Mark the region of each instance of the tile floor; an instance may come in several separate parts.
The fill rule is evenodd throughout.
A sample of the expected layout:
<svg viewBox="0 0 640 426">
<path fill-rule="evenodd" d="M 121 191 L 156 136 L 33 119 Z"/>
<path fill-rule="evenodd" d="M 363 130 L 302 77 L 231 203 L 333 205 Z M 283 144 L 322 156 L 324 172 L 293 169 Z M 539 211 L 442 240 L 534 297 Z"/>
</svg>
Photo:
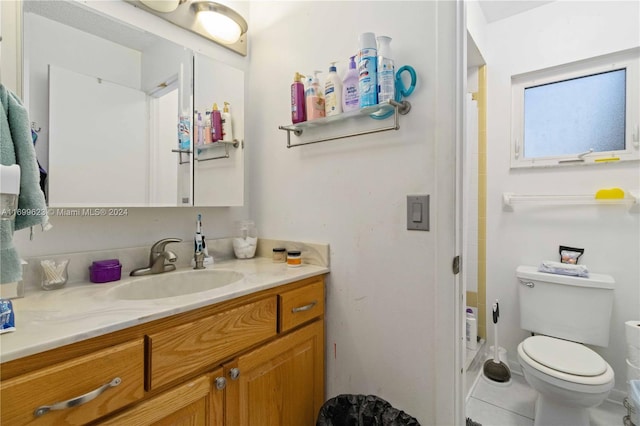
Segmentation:
<svg viewBox="0 0 640 426">
<path fill-rule="evenodd" d="M 529 386 L 522 375 L 513 374 L 511 386 L 501 386 L 490 384 L 483 378 L 479 377 L 466 404 L 466 416 L 485 426 L 533 426 L 533 422 L 536 393 Z M 621 404 L 606 401 L 598 407 L 591 409 L 591 426 L 622 426 L 626 410 Z"/>
</svg>

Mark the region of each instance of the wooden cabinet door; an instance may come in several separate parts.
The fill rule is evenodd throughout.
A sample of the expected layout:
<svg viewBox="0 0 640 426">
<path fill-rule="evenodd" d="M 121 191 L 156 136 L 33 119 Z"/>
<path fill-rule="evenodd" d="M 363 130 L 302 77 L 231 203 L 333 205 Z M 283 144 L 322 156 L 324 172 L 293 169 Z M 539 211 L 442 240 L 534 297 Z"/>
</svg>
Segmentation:
<svg viewBox="0 0 640 426">
<path fill-rule="evenodd" d="M 143 402 L 120 414 L 100 423 L 102 425 L 171 426 L 224 426 L 224 389 L 217 389 L 215 384 L 218 377 L 222 377 L 223 370 L 219 369 L 215 371 L 185 383 Z"/>
<path fill-rule="evenodd" d="M 226 414 L 226 426 L 311 426 L 315 425 L 318 412 L 324 400 L 324 327 L 321 319 L 293 332 L 237 358 L 224 366 L 227 387 L 225 404 Z"/>
</svg>

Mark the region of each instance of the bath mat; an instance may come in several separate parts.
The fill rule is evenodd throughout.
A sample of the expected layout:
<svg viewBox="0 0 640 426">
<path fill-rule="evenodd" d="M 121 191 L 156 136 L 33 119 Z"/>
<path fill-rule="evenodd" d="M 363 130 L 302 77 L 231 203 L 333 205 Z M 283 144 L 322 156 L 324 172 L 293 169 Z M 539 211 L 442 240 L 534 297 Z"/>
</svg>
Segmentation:
<svg viewBox="0 0 640 426">
<path fill-rule="evenodd" d="M 476 422 L 469 418 L 466 418 L 466 426 L 482 426 L 481 424 Z"/>
</svg>

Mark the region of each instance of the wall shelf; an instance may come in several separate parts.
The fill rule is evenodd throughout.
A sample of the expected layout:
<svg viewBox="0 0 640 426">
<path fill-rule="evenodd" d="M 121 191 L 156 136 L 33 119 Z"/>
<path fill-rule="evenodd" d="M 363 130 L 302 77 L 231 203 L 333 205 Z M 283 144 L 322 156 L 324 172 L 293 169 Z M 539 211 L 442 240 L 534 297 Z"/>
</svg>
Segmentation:
<svg viewBox="0 0 640 426">
<path fill-rule="evenodd" d="M 279 126 L 279 129 L 287 132 L 287 148 L 289 148 L 323 142 L 357 136 L 399 129 L 399 115 L 405 115 L 411 110 L 411 104 L 407 101 L 396 102 L 392 100 L 371 107 L 367 107 L 333 116 L 326 117 L 291 125 Z M 306 129 L 317 128 L 328 126 L 334 123 L 356 118 L 363 117 L 378 116 L 382 117 L 390 112 L 393 112 L 394 120 L 394 124 L 387 126 L 366 131 L 349 133 L 333 137 L 317 139 L 310 141 L 292 144 L 291 141 L 291 132 L 296 136 L 301 136 Z"/>
<path fill-rule="evenodd" d="M 509 192 L 503 193 L 502 200 L 503 210 L 511 212 L 514 211 L 514 205 L 518 204 L 539 205 L 629 205 L 632 212 L 637 213 L 640 205 L 640 193 L 636 191 L 628 191 L 624 198 L 614 199 L 596 199 L 594 194 L 584 195 L 567 194 L 565 195 L 547 195 L 517 194 Z"/>
</svg>

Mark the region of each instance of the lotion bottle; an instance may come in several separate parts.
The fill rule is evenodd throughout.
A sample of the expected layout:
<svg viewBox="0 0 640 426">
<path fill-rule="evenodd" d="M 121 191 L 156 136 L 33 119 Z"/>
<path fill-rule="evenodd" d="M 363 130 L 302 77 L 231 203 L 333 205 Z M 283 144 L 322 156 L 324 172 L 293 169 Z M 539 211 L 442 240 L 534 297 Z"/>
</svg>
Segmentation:
<svg viewBox="0 0 640 426">
<path fill-rule="evenodd" d="M 211 112 L 210 110 L 206 110 L 205 114 L 204 135 L 204 144 L 208 144 L 212 143 L 212 139 L 211 118 Z"/>
<path fill-rule="evenodd" d="M 337 73 L 337 69 L 334 62 L 331 62 L 331 65 L 329 69 L 329 73 L 326 78 L 324 88 L 325 110 L 325 116 L 333 116 L 342 113 L 342 83 Z"/>
<path fill-rule="evenodd" d="M 220 111 L 218 109 L 217 103 L 214 103 L 212 108 L 211 115 L 211 128 L 212 142 L 216 142 L 222 139 L 222 120 Z"/>
<path fill-rule="evenodd" d="M 359 79 L 355 60 L 356 56 L 351 56 L 348 70 L 343 81 L 342 92 L 342 98 L 341 100 L 343 113 L 344 112 L 355 110 L 359 108 Z"/>
<path fill-rule="evenodd" d="M 304 76 L 297 72 L 296 72 L 294 76 L 294 81 L 291 87 L 291 115 L 292 123 L 295 124 L 306 121 L 307 117 L 306 117 L 305 92 L 304 86 L 302 82 L 302 79 Z"/>
<path fill-rule="evenodd" d="M 230 103 L 225 101 L 223 111 L 221 114 L 222 124 L 222 141 L 233 141 L 232 119 L 229 111 L 229 107 Z"/>
<path fill-rule="evenodd" d="M 309 87 L 307 88 L 306 95 L 306 101 L 307 119 L 310 120 L 325 117 L 325 102 L 322 89 L 321 88 L 317 74 L 322 71 L 314 71 L 314 76 Z"/>
</svg>

